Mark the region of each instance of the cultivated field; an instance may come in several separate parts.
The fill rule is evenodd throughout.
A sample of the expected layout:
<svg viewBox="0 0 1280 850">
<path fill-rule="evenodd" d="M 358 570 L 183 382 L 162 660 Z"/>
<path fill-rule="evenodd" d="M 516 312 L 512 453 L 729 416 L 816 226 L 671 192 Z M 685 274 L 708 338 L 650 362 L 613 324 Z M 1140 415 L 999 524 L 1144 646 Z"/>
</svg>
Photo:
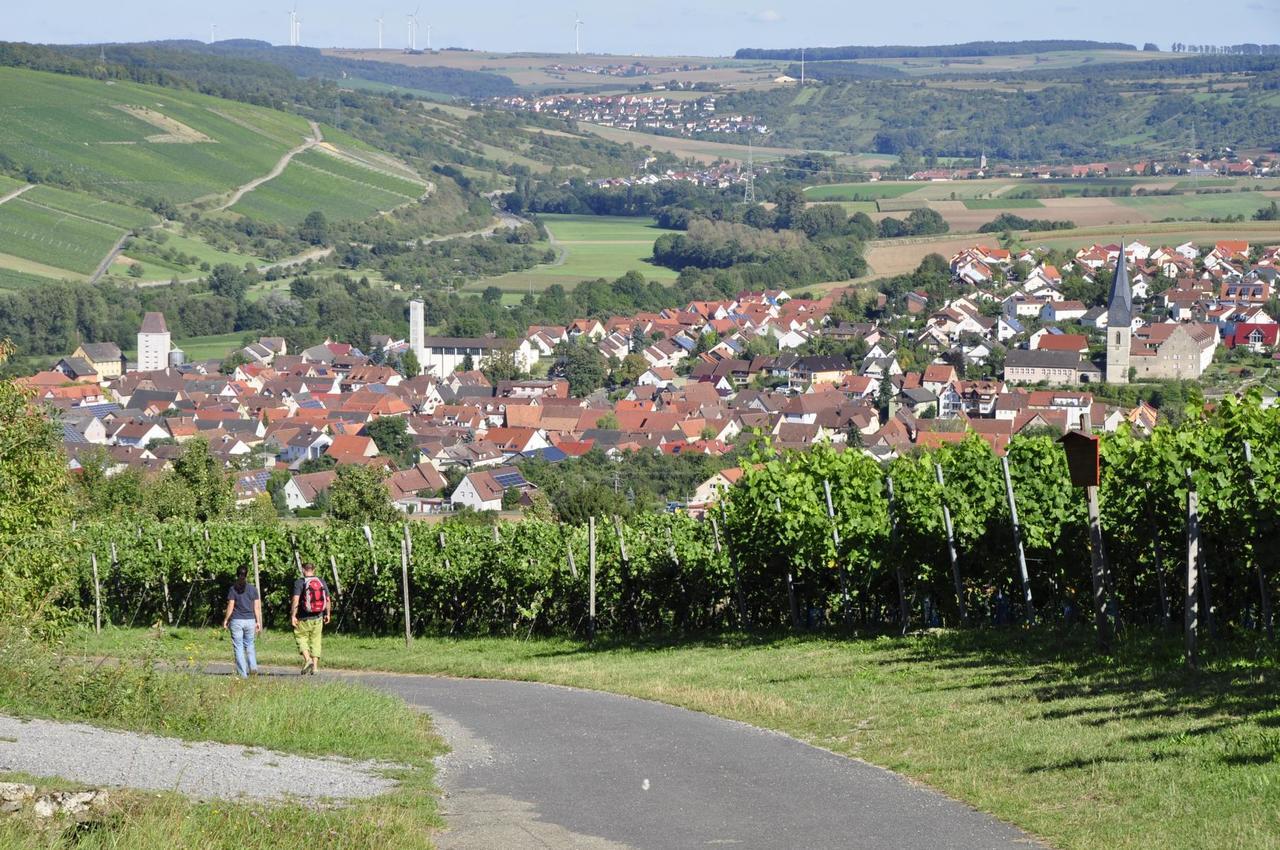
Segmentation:
<svg viewBox="0 0 1280 850">
<path fill-rule="evenodd" d="M 124 230 L 99 222 L 65 213 L 27 201 L 25 195 L 0 205 L 0 246 L 5 254 L 44 265 L 60 272 L 54 276 L 70 276 L 66 272 L 88 275 L 92 273 L 117 240 L 123 235 Z M 34 268 L 16 270 L 38 273 Z M 8 265 L 0 256 L 0 265 Z"/>
<path fill-rule="evenodd" d="M 748 147 L 744 144 L 700 140 L 681 137 L 665 136 L 584 123 L 578 124 L 581 129 L 617 143 L 634 145 L 641 148 L 647 147 L 657 151 L 666 152 L 684 158 L 689 158 L 706 163 L 721 160 L 745 162 L 748 156 Z M 762 146 L 753 146 L 752 155 L 757 162 L 765 162 L 804 152 L 799 149 Z"/>
<path fill-rule="evenodd" d="M 312 211 L 321 210 L 330 221 L 356 220 L 415 201 L 423 194 L 425 186 L 363 165 L 324 150 L 312 150 L 301 153 L 292 160 L 280 176 L 263 184 L 245 195 L 231 210 L 259 219 L 287 224 L 298 224 Z"/>
<path fill-rule="evenodd" d="M 1280 222 L 1248 222 L 1231 224 L 1183 223 L 1147 223 L 1128 224 L 1122 229 L 1113 226 L 1097 227 L 1082 227 L 1069 231 L 1021 234 L 1021 241 L 1023 245 L 1062 248 L 1077 248 L 1096 243 L 1115 242 L 1122 238 L 1141 239 L 1151 245 L 1176 245 L 1188 240 L 1203 244 L 1224 239 L 1247 239 L 1252 242 L 1280 245 Z M 867 245 L 866 256 L 870 277 L 884 277 L 907 273 L 914 270 L 926 255 L 934 252 L 948 258 L 964 248 L 977 244 L 996 245 L 998 234 L 979 234 L 957 235 L 948 234 L 944 236 L 873 241 Z"/>
<path fill-rule="evenodd" d="M 603 277 L 612 280 L 631 270 L 641 271 L 647 279 L 669 282 L 677 277 L 676 271 L 649 263 L 655 238 L 669 231 L 656 227 L 649 218 L 594 216 L 544 215 L 542 219 L 563 255 L 562 263 L 536 266 L 532 269 L 473 282 L 464 288 L 469 291 L 482 290 L 492 285 L 514 294 L 542 290 L 554 284 L 571 287 L 579 282 Z"/>
<path fill-rule="evenodd" d="M 268 171 L 280 156 L 307 135 L 307 123 L 297 116 L 188 92 L 0 67 L 0 148 L 21 164 L 43 171 L 59 170 L 70 174 L 93 195 L 128 202 L 151 196 L 181 203 L 226 191 Z M 158 133 L 157 116 L 191 131 L 186 141 L 178 141 L 174 132 Z"/>
<path fill-rule="evenodd" d="M 1005 56 L 894 58 L 851 60 L 859 63 L 889 67 L 911 76 L 924 76 L 936 74 L 986 74 L 1038 70 L 1053 70 L 1073 68 L 1087 65 L 1174 59 L 1182 59 L 1192 54 L 1182 53 L 1106 50 L 1085 50 L 1081 51 L 1050 51 L 1041 53 Z M 814 62 L 814 67 L 820 67 L 822 62 Z"/>
<path fill-rule="evenodd" d="M 431 53 L 409 54 L 399 49 L 389 48 L 381 50 L 329 49 L 325 54 L 359 60 L 367 60 L 422 67 L 445 67 L 494 73 L 509 77 L 518 86 L 531 90 L 553 87 L 562 89 L 625 90 L 647 80 L 656 83 L 674 80 L 693 83 L 702 82 L 738 87 L 757 87 L 771 85 L 787 62 L 744 61 L 721 58 L 693 57 L 647 57 L 593 54 L 496 53 L 483 51 L 442 50 Z M 686 65 L 695 66 L 698 70 L 661 72 L 644 76 L 622 77 L 576 71 L 555 71 L 552 66 L 571 67 L 630 65 L 637 62 L 655 69 Z"/>
</svg>

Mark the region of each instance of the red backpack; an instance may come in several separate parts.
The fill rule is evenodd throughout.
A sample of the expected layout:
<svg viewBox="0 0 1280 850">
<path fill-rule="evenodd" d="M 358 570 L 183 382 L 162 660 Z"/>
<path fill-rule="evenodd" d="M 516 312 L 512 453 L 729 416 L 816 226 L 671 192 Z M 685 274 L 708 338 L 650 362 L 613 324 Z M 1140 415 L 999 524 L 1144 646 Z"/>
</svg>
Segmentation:
<svg viewBox="0 0 1280 850">
<path fill-rule="evenodd" d="M 313 616 L 323 614 L 327 605 L 327 591 L 322 580 L 315 576 L 304 578 L 304 586 L 300 601 L 300 607 L 305 614 Z"/>
</svg>

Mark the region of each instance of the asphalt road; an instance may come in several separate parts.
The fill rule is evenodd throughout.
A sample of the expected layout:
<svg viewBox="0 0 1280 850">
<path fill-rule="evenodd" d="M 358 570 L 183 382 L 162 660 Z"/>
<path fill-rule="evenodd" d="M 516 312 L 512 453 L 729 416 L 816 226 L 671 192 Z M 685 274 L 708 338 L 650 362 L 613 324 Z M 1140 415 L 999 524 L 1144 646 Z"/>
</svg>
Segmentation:
<svg viewBox="0 0 1280 850">
<path fill-rule="evenodd" d="M 447 832 L 438 837 L 442 848 L 691 848 L 875 848 L 879 850 L 983 850 L 1040 846 L 1023 832 L 933 791 L 914 786 L 896 774 L 810 746 L 782 735 L 666 705 L 607 694 L 531 683 L 374 674 L 348 674 L 352 678 L 393 693 L 428 712 L 454 749 L 440 764 Z"/>
</svg>

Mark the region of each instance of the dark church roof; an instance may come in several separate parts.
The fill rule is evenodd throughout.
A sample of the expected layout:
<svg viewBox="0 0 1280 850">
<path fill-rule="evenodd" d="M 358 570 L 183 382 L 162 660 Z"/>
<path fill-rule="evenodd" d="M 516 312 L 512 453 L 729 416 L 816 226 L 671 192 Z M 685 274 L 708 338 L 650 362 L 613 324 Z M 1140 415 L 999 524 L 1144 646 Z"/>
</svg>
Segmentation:
<svg viewBox="0 0 1280 850">
<path fill-rule="evenodd" d="M 1122 241 L 1109 299 L 1108 316 L 1108 326 L 1112 328 L 1120 327 L 1125 328 L 1131 326 L 1133 311 L 1133 302 L 1125 257 L 1125 249 Z"/>
</svg>

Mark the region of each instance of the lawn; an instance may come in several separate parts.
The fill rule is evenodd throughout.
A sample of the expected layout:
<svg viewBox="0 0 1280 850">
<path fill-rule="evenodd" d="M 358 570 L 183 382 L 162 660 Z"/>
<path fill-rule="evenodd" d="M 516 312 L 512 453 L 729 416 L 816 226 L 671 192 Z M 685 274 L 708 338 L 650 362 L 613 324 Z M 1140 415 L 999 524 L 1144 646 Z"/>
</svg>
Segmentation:
<svg viewBox="0 0 1280 850">
<path fill-rule="evenodd" d="M 1280 847 L 1280 782 L 1274 781 L 1280 742 L 1275 647 L 1248 645 L 1210 648 L 1198 674 L 1183 670 L 1177 637 L 1130 633 L 1115 656 L 1098 657 L 1085 633 L 985 631 L 844 639 L 776 635 L 588 645 L 568 640 L 419 638 L 407 651 L 399 638 L 326 637 L 327 660 L 331 666 L 543 681 L 607 690 L 670 703 L 781 731 L 828 749 L 893 769 L 1035 833 L 1059 848 L 1117 848 Z M 73 645 L 87 653 L 148 653 L 153 632 L 107 630 L 100 639 L 85 631 Z M 159 641 L 201 659 L 225 660 L 230 650 L 217 631 L 173 629 Z M 293 663 L 294 650 L 286 635 L 271 635 L 264 656 L 273 662 Z"/>
<path fill-rule="evenodd" d="M 561 264 L 543 264 L 527 270 L 475 281 L 463 288 L 468 291 L 482 290 L 489 286 L 496 286 L 505 291 L 523 293 L 530 290 L 539 291 L 557 283 L 570 288 L 581 281 L 599 278 L 614 279 L 633 269 L 642 272 L 647 279 L 669 282 L 677 277 L 676 271 L 649 262 L 656 237 L 670 231 L 658 227 L 647 217 L 544 215 L 540 217 L 564 254 Z"/>
<path fill-rule="evenodd" d="M 10 850 L 49 848 L 160 850 L 165 847 L 186 850 L 260 850 L 294 848 L 302 835 L 321 846 L 373 850 L 431 847 L 431 829 L 440 827 L 432 759 L 446 749 L 426 718 L 396 698 L 347 683 L 264 678 L 251 681 L 201 675 L 193 671 L 155 671 L 147 664 L 104 665 L 49 657 L 43 648 L 24 646 L 0 659 L 0 711 L 10 715 L 63 719 L 200 741 L 213 741 L 304 754 L 380 760 L 405 766 L 392 772 L 402 785 L 388 794 L 339 806 L 316 807 L 219 801 L 195 802 L 176 795 L 112 790 L 110 808 L 103 819 L 88 829 L 66 821 L 38 827 L 26 818 L 0 818 L 0 845 Z M 179 644 L 159 648 L 163 659 L 182 665 L 188 652 Z M 26 779 L 43 789 L 72 787 L 61 780 L 0 775 L 0 779 Z"/>
</svg>

